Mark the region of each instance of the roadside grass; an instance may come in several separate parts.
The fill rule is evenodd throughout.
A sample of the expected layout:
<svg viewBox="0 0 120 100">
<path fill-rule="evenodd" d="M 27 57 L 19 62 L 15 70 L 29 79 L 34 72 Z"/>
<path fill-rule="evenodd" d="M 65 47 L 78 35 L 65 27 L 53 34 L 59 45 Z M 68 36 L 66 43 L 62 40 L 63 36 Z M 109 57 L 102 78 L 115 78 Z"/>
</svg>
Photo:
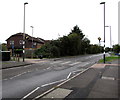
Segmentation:
<svg viewBox="0 0 120 100">
<path fill-rule="evenodd" d="M 115 60 L 120 59 L 120 56 L 110 55 L 112 56 L 106 57 L 105 58 L 106 63 L 107 62 L 110 62 Z M 99 63 L 103 63 L 105 61 L 103 59 L 101 59 L 97 62 Z"/>
</svg>

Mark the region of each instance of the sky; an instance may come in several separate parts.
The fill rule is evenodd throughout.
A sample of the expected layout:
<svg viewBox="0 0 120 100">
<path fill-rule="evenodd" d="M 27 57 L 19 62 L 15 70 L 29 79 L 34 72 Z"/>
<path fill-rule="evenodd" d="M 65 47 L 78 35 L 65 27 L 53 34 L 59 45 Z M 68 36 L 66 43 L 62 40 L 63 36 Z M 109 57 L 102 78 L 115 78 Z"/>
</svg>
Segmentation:
<svg viewBox="0 0 120 100">
<path fill-rule="evenodd" d="M 26 14 L 25 23 L 26 23 L 25 28 L 25 32 L 30 35 L 32 35 L 32 30 L 30 26 L 33 26 L 34 28 L 33 36 L 42 38 L 46 40 L 54 40 L 59 38 L 57 37 L 61 37 L 64 35 L 68 35 L 76 24 L 78 26 L 89 40 L 91 41 L 91 44 L 99 44 L 98 37 L 101 37 L 102 41 L 103 41 L 104 37 L 104 26 L 103 21 L 104 23 L 103 16 L 104 6 L 99 4 L 101 3 L 99 2 L 106 2 L 105 6 L 105 10 L 106 20 L 105 19 L 106 26 L 111 26 L 112 41 L 112 45 L 117 44 L 118 42 L 118 1 L 120 0 L 1 0 L 0 3 L 0 36 L 0 42 L 2 43 L 6 43 L 6 39 L 10 37 L 12 35 L 21 32 L 23 32 L 23 23 L 24 7 L 24 3 L 28 1 L 28 5 L 26 5 L 26 11 L 25 16 Z M 106 47 L 108 46 L 109 48 L 110 44 L 110 31 L 109 27 L 105 27 L 106 31 L 105 30 L 106 38 Z M 103 42 L 100 44 L 103 45 Z"/>
</svg>

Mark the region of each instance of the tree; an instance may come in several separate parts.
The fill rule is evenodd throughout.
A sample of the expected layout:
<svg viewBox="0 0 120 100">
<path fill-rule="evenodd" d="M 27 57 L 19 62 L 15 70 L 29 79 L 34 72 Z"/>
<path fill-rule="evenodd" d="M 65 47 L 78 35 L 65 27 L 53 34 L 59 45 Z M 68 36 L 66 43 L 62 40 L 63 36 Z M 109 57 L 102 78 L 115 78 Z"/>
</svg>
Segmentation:
<svg viewBox="0 0 120 100">
<path fill-rule="evenodd" d="M 79 27 L 77 25 L 73 27 L 73 30 L 71 30 L 70 34 L 77 33 L 80 37 L 80 39 L 83 39 L 85 35 L 83 34 L 81 29 L 79 29 Z"/>
<path fill-rule="evenodd" d="M 60 41 L 60 50 L 61 56 L 65 56 L 70 54 L 70 41 L 68 37 L 69 36 L 64 36 L 59 39 Z"/>
<path fill-rule="evenodd" d="M 113 50 L 115 53 L 119 53 L 120 51 L 120 45 L 118 44 L 117 44 L 113 46 Z"/>
<path fill-rule="evenodd" d="M 2 43 L 2 51 L 7 51 L 7 44 L 6 43 Z"/>
<path fill-rule="evenodd" d="M 60 39 L 54 40 L 53 40 L 50 42 L 44 45 L 36 51 L 36 54 L 39 55 L 44 55 L 46 57 L 52 57 L 67 56 L 72 56 L 81 54 L 90 53 L 98 53 L 102 52 L 103 48 L 101 46 L 95 45 L 90 45 L 90 40 L 87 38 L 85 36 L 82 32 L 82 31 L 77 25 L 75 26 L 74 26 L 70 33 L 69 32 L 68 36 L 64 36 L 59 38 Z"/>
</svg>

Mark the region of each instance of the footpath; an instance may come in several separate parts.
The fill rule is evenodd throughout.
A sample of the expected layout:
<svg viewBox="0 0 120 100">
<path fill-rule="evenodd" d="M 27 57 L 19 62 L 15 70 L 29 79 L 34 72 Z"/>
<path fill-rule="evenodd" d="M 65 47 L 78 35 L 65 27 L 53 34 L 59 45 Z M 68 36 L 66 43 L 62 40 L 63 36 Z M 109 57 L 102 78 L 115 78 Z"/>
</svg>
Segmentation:
<svg viewBox="0 0 120 100">
<path fill-rule="evenodd" d="M 68 79 L 68 81 L 64 82 L 49 90 L 42 94 L 37 97 L 36 96 L 36 100 L 40 100 L 44 98 L 49 98 L 51 100 L 55 100 L 59 98 L 61 100 L 67 100 L 72 99 L 79 98 L 79 100 L 84 98 L 89 100 L 91 97 L 91 99 L 95 99 L 99 98 L 103 100 L 120 100 L 120 83 L 120 75 L 118 74 L 120 65 L 118 65 L 118 60 L 111 62 L 111 64 L 96 64 L 90 67 L 90 68 L 83 72 L 79 73 L 72 78 Z"/>
<path fill-rule="evenodd" d="M 36 63 L 40 63 L 38 62 L 45 60 L 43 59 L 25 59 L 24 63 L 22 58 L 21 57 L 19 61 L 3 61 L 2 63 L 2 67 L 0 69 L 5 69 L 9 68 L 18 67 L 29 65 Z"/>
</svg>

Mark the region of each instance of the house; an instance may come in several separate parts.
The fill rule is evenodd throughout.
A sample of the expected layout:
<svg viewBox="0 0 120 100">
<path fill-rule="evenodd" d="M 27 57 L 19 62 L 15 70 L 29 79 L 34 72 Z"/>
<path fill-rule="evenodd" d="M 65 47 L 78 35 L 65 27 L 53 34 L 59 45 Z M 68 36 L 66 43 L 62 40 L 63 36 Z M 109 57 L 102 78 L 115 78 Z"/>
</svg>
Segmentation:
<svg viewBox="0 0 120 100">
<path fill-rule="evenodd" d="M 12 35 L 6 40 L 7 42 L 7 46 L 8 50 L 10 50 L 13 54 L 14 51 L 19 49 L 20 50 L 21 48 L 21 52 L 22 54 L 23 44 L 23 33 L 19 33 Z M 26 52 L 28 50 L 35 50 L 39 48 L 43 45 L 44 45 L 46 41 L 43 39 L 37 37 L 37 38 L 31 36 L 27 34 L 25 34 L 25 48 Z"/>
</svg>

